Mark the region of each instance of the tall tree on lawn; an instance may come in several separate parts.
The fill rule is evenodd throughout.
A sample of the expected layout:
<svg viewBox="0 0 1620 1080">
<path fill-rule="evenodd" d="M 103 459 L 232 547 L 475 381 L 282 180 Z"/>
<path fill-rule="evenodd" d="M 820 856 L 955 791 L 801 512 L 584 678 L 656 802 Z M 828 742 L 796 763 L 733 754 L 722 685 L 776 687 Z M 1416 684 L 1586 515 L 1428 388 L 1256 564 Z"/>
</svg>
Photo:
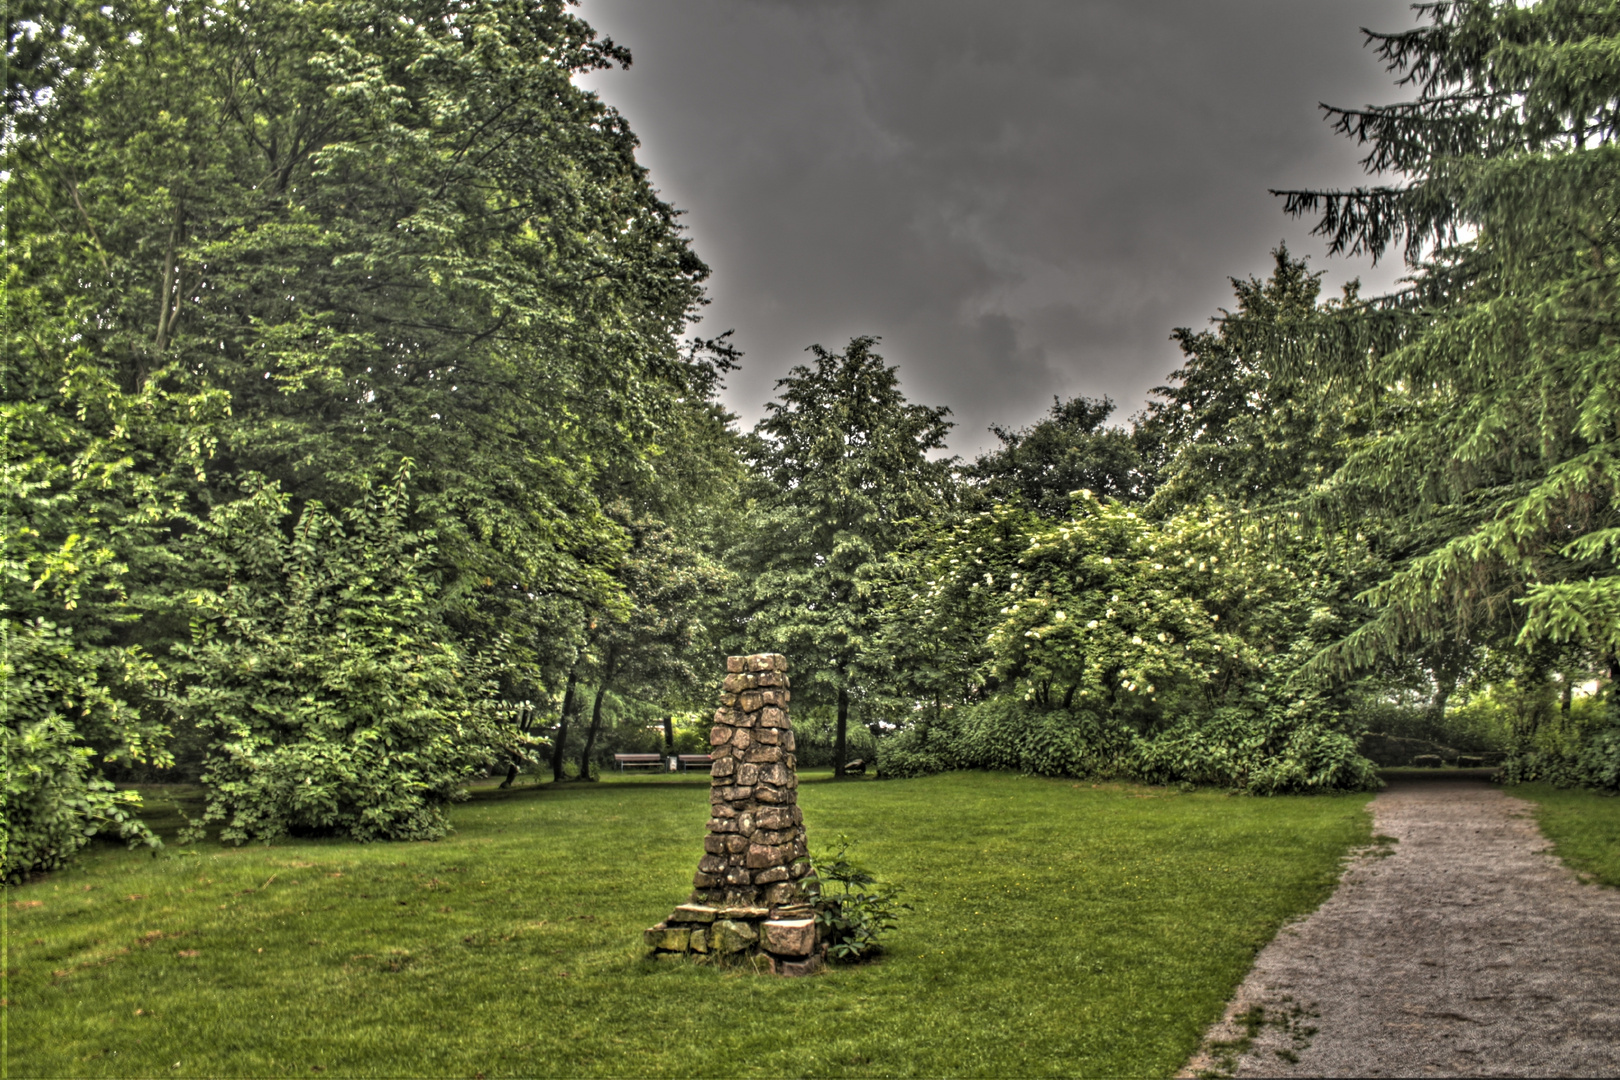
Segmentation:
<svg viewBox="0 0 1620 1080">
<path fill-rule="evenodd" d="M 952 502 L 952 460 L 929 457 L 945 447 L 949 409 L 909 403 L 901 391 L 897 372 L 874 351 L 876 337 L 854 337 L 841 353 L 812 345 L 813 366 L 796 365 L 779 384 L 778 399 L 766 405 L 769 415 L 757 425 L 748 454 L 760 477 L 752 524 L 739 554 L 749 573 L 745 635 L 751 650 L 783 652 L 793 659 L 797 689 L 837 705 L 834 774 L 843 776 L 851 699 L 863 690 L 863 665 L 879 620 L 879 566 L 905 538 L 911 522 L 941 511 Z"/>
<path fill-rule="evenodd" d="M 1325 519 L 1370 518 L 1381 531 L 1436 535 L 1365 594 L 1379 614 L 1323 658 L 1341 669 L 1375 662 L 1425 640 L 1491 638 L 1529 648 L 1573 642 L 1616 666 L 1620 643 L 1620 321 L 1620 5 L 1608 0 L 1554 0 L 1529 6 L 1501 0 L 1460 0 L 1418 6 L 1426 24 L 1401 33 L 1368 33 L 1369 42 L 1414 98 L 1399 104 L 1327 111 L 1336 129 L 1365 148 L 1364 168 L 1393 181 L 1346 191 L 1281 191 L 1294 214 L 1314 215 L 1335 252 L 1403 255 L 1414 273 L 1408 289 L 1333 313 L 1290 354 L 1296 370 L 1353 388 L 1370 413 L 1362 431 L 1346 441 L 1346 460 L 1312 492 L 1314 508 Z"/>
</svg>

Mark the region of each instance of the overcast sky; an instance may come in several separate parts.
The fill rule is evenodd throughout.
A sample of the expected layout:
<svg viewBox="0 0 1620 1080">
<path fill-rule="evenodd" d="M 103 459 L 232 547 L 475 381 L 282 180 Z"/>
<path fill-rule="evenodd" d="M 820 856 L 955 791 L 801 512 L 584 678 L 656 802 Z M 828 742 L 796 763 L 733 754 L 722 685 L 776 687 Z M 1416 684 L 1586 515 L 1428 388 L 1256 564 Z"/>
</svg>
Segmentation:
<svg viewBox="0 0 1620 1080">
<path fill-rule="evenodd" d="M 1229 276 L 1265 275 L 1279 240 L 1327 272 L 1331 286 L 1358 275 L 1368 287 L 1388 287 L 1400 267 L 1330 257 L 1306 224 L 1285 217 L 1268 187 L 1353 185 L 1361 178 L 1355 146 L 1329 132 L 1316 103 L 1356 105 L 1400 97 L 1357 31 L 1414 26 L 1407 3 L 1381 0 L 583 0 L 581 16 L 633 52 L 634 66 L 582 80 L 627 116 L 643 145 L 639 155 L 665 199 L 682 209 L 697 251 L 713 269 L 703 333 L 735 328 L 745 367 L 730 377 L 725 401 L 751 426 L 779 380 L 813 342 L 837 349 L 855 334 L 877 334 L 910 399 L 954 410 L 953 451 L 969 457 L 994 441 L 987 426 L 1034 422 L 1058 395 L 1112 396 L 1125 420 L 1180 362 L 1171 329 L 1202 325 L 1231 299 Z"/>
</svg>

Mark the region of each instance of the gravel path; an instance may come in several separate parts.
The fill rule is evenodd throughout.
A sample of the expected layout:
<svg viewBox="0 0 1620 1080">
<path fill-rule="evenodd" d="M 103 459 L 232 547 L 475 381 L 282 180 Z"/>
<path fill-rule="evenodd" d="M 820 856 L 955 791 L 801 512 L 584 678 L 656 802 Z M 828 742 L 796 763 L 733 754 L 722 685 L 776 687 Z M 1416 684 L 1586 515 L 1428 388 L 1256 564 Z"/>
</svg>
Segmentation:
<svg viewBox="0 0 1620 1080">
<path fill-rule="evenodd" d="M 1620 1076 L 1620 891 L 1582 883 L 1551 852 L 1525 804 L 1478 778 L 1397 780 L 1374 799 L 1375 831 L 1398 841 L 1363 854 L 1351 864 L 1333 897 L 1306 919 L 1286 929 L 1265 948 L 1202 1052 L 1182 1074 L 1257 1076 Z M 1252 1047 L 1221 1050 L 1216 1043 L 1240 1039 L 1252 1030 Z"/>
</svg>

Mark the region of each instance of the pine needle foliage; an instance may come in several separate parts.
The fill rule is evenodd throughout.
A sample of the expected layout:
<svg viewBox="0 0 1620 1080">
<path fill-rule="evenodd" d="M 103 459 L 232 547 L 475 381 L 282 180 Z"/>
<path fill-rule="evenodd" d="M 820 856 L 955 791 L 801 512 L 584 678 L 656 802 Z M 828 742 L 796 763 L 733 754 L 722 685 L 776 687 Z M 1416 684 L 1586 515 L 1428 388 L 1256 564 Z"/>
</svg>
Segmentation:
<svg viewBox="0 0 1620 1080">
<path fill-rule="evenodd" d="M 1336 312 L 1286 350 L 1290 362 L 1321 386 L 1346 388 L 1371 410 L 1365 432 L 1346 440 L 1344 464 L 1311 493 L 1314 512 L 1335 521 L 1362 520 L 1413 539 L 1409 556 L 1365 595 L 1378 615 L 1321 658 L 1338 670 L 1370 664 L 1419 640 L 1482 637 L 1523 647 L 1566 642 L 1613 658 L 1620 650 L 1620 520 L 1615 515 L 1620 486 L 1620 326 L 1615 316 L 1620 266 L 1620 5 L 1602 0 L 1555 0 L 1527 6 L 1495 0 L 1448 0 L 1417 6 L 1424 25 L 1399 33 L 1368 33 L 1368 42 L 1413 97 L 1398 104 L 1326 110 L 1336 129 L 1365 148 L 1364 168 L 1389 183 L 1343 191 L 1283 191 L 1289 213 L 1314 216 L 1334 252 L 1404 256 L 1413 273 L 1403 291 Z"/>
</svg>

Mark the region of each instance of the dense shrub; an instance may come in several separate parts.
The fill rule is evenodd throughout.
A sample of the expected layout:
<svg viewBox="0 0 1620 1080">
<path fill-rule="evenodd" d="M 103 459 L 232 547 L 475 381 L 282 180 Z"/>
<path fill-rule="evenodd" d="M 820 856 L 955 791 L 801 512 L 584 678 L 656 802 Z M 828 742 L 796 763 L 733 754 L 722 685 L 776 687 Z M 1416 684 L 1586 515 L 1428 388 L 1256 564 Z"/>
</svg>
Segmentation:
<svg viewBox="0 0 1620 1080">
<path fill-rule="evenodd" d="M 1511 684 L 1493 688 L 1491 703 L 1508 717 L 1514 729 L 1514 747 L 1499 776 L 1506 784 L 1542 780 L 1565 787 L 1585 787 L 1620 793 L 1620 723 L 1609 700 L 1588 697 L 1572 700 L 1567 711 L 1554 705 L 1545 685 L 1522 686 Z"/>
<path fill-rule="evenodd" d="M 126 438 L 98 438 L 88 428 L 98 420 L 123 425 L 134 412 L 162 418 L 166 410 L 158 395 L 125 396 L 70 342 L 65 356 L 53 356 L 43 343 L 70 341 L 60 325 L 45 332 L 39 304 L 22 300 L 10 284 L 0 290 L 0 765 L 0 880 L 11 882 L 61 866 L 93 836 L 105 833 L 156 846 L 157 840 L 133 817 L 140 804 L 135 793 L 116 793 L 101 768 L 167 764 L 166 727 L 142 701 L 161 680 L 148 655 L 119 637 L 136 619 L 124 580 L 130 555 L 150 543 L 149 522 L 160 519 L 162 496 L 132 467 L 137 448 Z M 34 362 L 27 369 L 17 363 L 20 355 Z M 35 336 L 18 330 L 29 323 Z"/>
<path fill-rule="evenodd" d="M 1134 733 L 1119 724 L 1108 725 L 1091 712 L 1041 708 L 1016 697 L 1001 695 L 982 703 L 947 710 L 939 720 L 915 725 L 878 742 L 878 759 L 881 776 L 895 778 L 965 768 L 1003 769 L 1048 776 L 1081 776 L 1120 772 L 1131 753 Z"/>
<path fill-rule="evenodd" d="M 1325 721 L 1274 711 L 1257 716 L 1235 708 L 1220 709 L 1200 720 L 1189 719 L 1165 731 L 1145 736 L 1120 723 L 1110 723 L 1092 712 L 1043 707 L 1003 694 L 981 704 L 951 710 L 943 721 L 916 725 L 879 743 L 880 774 L 892 778 L 969 768 L 1002 769 L 1049 776 L 1128 777 L 1154 783 L 1187 782 L 1237 788 L 1259 794 L 1335 790 L 1364 790 L 1377 786 L 1375 767 L 1356 752 L 1354 740 Z"/>
<path fill-rule="evenodd" d="M 340 833 L 360 840 L 437 838 L 448 829 L 442 806 L 462 795 L 467 780 L 521 749 L 516 728 L 501 722 L 479 671 L 449 643 L 434 602 L 431 538 L 407 531 L 404 473 L 388 489 L 368 495 L 340 521 L 317 502 L 308 503 L 287 535 L 288 497 L 271 483 L 214 512 L 197 537 L 198 558 L 208 560 L 214 587 L 197 587 L 188 598 L 196 609 L 191 643 L 177 650 L 184 661 L 183 686 L 172 707 L 211 736 L 203 777 L 210 794 L 204 821 L 220 823 L 223 840 L 267 839 L 286 833 Z"/>
<path fill-rule="evenodd" d="M 141 802 L 134 792 L 117 792 L 95 767 L 94 752 L 73 720 L 90 721 L 84 728 L 118 725 L 118 711 L 129 709 L 108 690 L 94 662 L 102 651 L 79 649 L 68 630 L 40 620 L 20 624 L 0 619 L 0 698 L 5 705 L 4 723 L 0 723 L 0 789 L 4 814 L 0 852 L 0 881 L 15 883 L 30 874 L 60 868 L 97 833 L 113 833 L 128 841 L 158 846 L 155 838 L 134 816 Z"/>
<path fill-rule="evenodd" d="M 980 700 L 952 707 L 941 701 L 881 746 L 880 764 L 884 776 L 910 775 L 950 768 L 1000 768 L 1045 775 L 1121 775 L 1152 781 L 1218 784 L 1261 793 L 1366 788 L 1376 784 L 1373 768 L 1356 750 L 1340 694 L 1332 701 L 1308 662 L 1346 625 L 1344 587 L 1327 552 L 1309 542 L 1293 521 L 1257 518 L 1210 504 L 1163 522 L 1149 521 L 1128 505 L 1102 502 L 1081 491 L 1067 520 L 1054 523 L 1004 506 L 950 525 L 896 578 L 895 621 L 906 632 L 952 645 L 932 662 L 956 666 L 934 684 L 975 686 Z"/>
</svg>

